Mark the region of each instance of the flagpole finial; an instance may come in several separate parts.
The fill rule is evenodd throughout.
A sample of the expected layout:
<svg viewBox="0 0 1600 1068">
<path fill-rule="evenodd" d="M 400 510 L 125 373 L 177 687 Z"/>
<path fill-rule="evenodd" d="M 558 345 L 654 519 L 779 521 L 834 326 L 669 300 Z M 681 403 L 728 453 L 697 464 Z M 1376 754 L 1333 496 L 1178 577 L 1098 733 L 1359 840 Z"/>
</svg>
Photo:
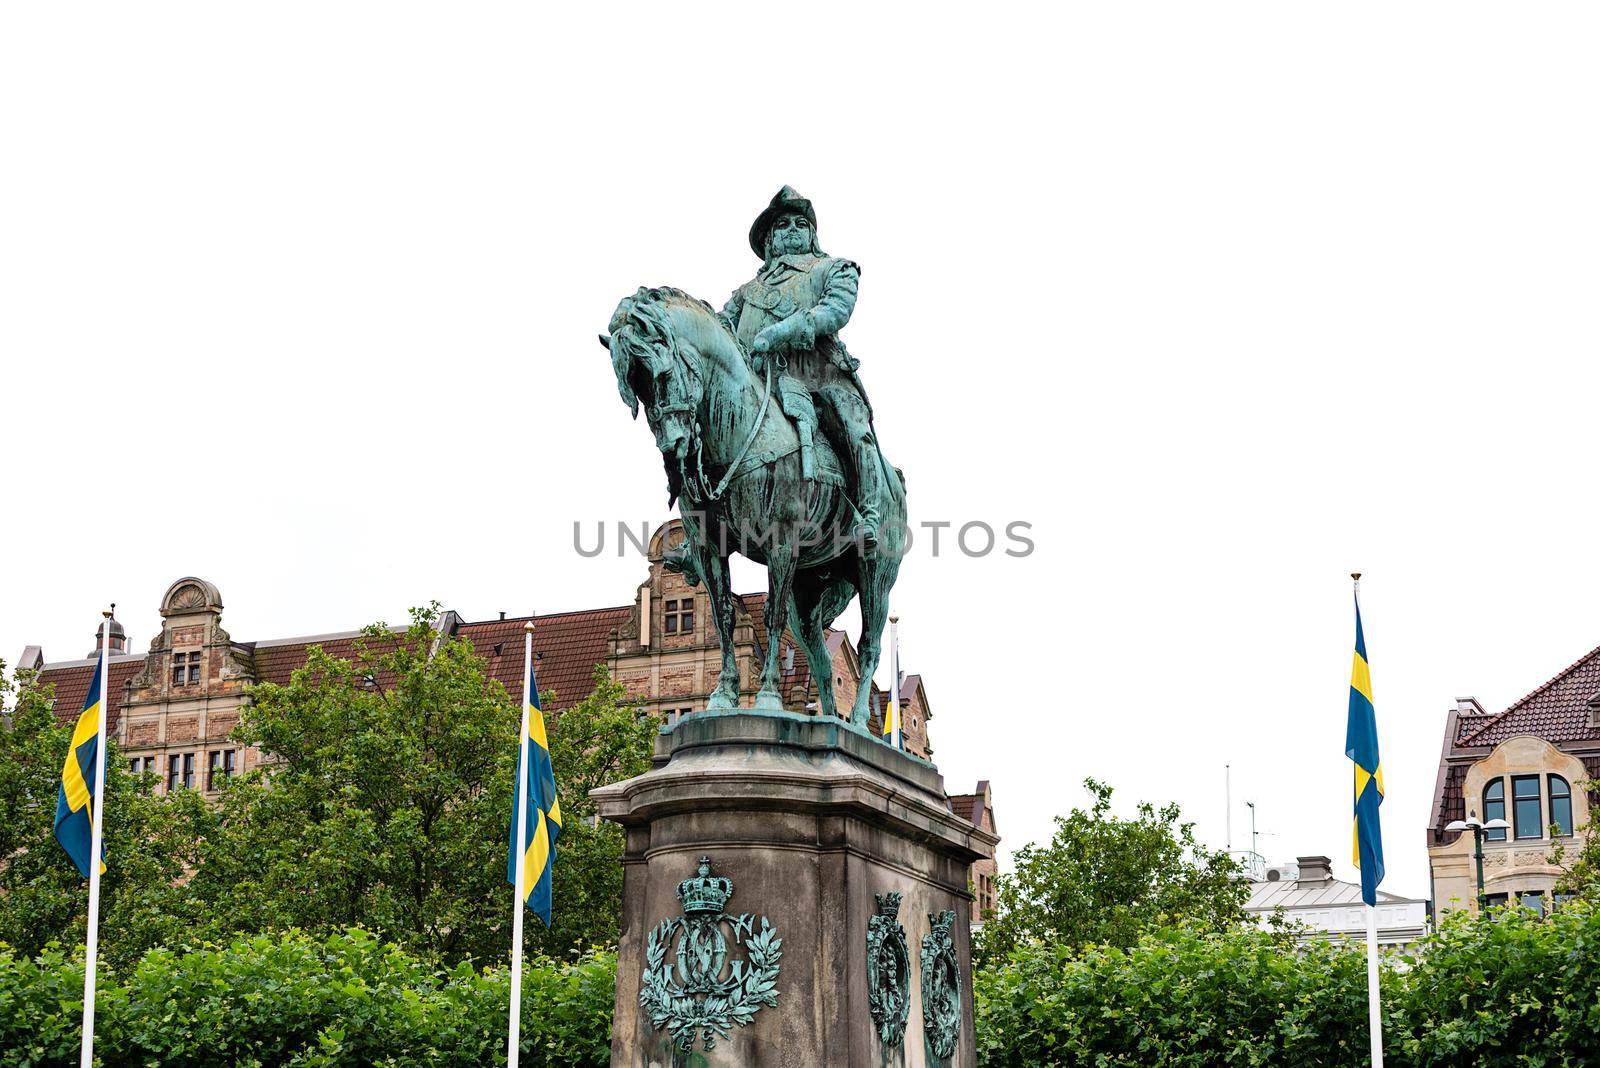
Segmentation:
<svg viewBox="0 0 1600 1068">
<path fill-rule="evenodd" d="M 891 615 L 888 620 L 893 624 L 898 624 L 898 615 Z"/>
<path fill-rule="evenodd" d="M 524 629 L 526 633 L 532 633 L 535 629 L 535 622 L 531 618 L 525 622 Z"/>
<path fill-rule="evenodd" d="M 115 605 L 114 602 L 109 610 L 103 610 L 102 614 L 104 618 L 109 619 L 114 618 L 114 613 Z"/>
<path fill-rule="evenodd" d="M 1358 572 L 1352 572 L 1351 577 L 1354 581 L 1359 582 L 1362 573 Z"/>
</svg>

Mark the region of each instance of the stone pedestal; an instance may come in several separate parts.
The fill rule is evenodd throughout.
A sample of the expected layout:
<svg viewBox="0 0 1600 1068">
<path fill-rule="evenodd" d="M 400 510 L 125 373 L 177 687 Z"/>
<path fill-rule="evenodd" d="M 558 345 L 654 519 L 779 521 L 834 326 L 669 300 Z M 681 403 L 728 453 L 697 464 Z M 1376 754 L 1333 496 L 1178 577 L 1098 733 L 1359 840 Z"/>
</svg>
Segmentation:
<svg viewBox="0 0 1600 1068">
<path fill-rule="evenodd" d="M 971 997 L 969 865 L 993 854 L 996 838 L 950 813 L 937 769 L 833 720 L 793 713 L 742 713 L 690 715 L 658 738 L 653 771 L 593 792 L 602 816 L 624 826 L 627 838 L 612 1054 L 612 1068 L 873 1066 L 877 1068 L 973 1068 L 975 1063 Z M 924 985 L 946 1001 L 946 1024 L 954 1024 L 951 975 L 960 975 L 959 1025 L 943 1058 L 924 1028 Z M 883 1042 L 879 1021 L 895 1015 L 895 978 L 909 965 L 909 1006 L 902 1042 Z M 697 1028 L 689 1051 L 674 1046 L 671 1026 L 696 1016 L 726 1019 L 726 1037 Z M 653 979 L 655 1014 L 669 1018 L 659 1030 L 640 1001 L 641 983 Z M 891 993 L 875 1007 L 869 997 L 868 932 L 873 932 L 875 989 Z M 895 919 L 873 919 L 892 911 L 896 892 L 906 952 L 896 953 Z M 953 912 L 943 953 L 938 918 Z M 776 1004 L 759 1004 L 769 988 Z"/>
</svg>

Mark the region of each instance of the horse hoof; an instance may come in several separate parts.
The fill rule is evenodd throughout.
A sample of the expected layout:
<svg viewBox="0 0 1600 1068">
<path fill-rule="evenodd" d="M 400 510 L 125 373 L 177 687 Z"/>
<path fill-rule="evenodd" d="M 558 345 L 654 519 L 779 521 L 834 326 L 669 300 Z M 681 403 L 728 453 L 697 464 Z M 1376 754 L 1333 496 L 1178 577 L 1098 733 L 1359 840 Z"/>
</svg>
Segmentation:
<svg viewBox="0 0 1600 1068">
<path fill-rule="evenodd" d="M 775 691 L 762 691 L 757 694 L 753 707 L 755 711 L 768 712 L 780 712 L 784 711 L 781 698 Z"/>
<path fill-rule="evenodd" d="M 729 712 L 738 710 L 737 698 L 718 691 L 712 693 L 708 699 L 706 707 L 706 712 Z"/>
</svg>

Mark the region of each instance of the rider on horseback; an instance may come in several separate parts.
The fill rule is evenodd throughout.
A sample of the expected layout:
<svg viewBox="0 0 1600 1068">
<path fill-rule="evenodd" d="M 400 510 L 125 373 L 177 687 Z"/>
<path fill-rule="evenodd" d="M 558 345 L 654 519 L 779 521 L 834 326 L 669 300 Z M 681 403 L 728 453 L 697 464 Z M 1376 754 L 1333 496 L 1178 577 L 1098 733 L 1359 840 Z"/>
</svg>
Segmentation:
<svg viewBox="0 0 1600 1068">
<path fill-rule="evenodd" d="M 859 365 L 836 335 L 851 316 L 858 293 L 859 267 L 851 261 L 826 256 L 818 245 L 813 204 L 785 185 L 753 223 L 749 235 L 750 248 L 765 262 L 755 277 L 734 292 L 719 317 L 755 359 L 758 371 L 769 358 L 776 363 L 778 403 L 796 423 L 801 442 L 802 472 L 808 481 L 816 477 L 813 443 L 819 424 L 852 477 L 848 492 L 859 513 L 859 523 L 847 536 L 869 549 L 877 542 L 884 474 L 872 422 L 872 412 L 856 370 Z"/>
</svg>

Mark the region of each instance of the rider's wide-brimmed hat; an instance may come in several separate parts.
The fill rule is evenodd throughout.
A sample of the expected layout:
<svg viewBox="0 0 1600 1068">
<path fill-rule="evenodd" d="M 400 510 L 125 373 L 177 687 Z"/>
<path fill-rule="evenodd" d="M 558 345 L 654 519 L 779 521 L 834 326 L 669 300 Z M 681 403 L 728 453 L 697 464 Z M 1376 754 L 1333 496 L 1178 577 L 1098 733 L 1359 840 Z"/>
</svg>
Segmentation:
<svg viewBox="0 0 1600 1068">
<path fill-rule="evenodd" d="M 784 214 L 801 214 L 807 219 L 814 231 L 816 227 L 816 216 L 811 202 L 786 184 L 780 190 L 752 224 L 749 234 L 749 244 L 758 258 L 765 258 L 765 244 L 769 228 L 774 220 Z"/>
</svg>

